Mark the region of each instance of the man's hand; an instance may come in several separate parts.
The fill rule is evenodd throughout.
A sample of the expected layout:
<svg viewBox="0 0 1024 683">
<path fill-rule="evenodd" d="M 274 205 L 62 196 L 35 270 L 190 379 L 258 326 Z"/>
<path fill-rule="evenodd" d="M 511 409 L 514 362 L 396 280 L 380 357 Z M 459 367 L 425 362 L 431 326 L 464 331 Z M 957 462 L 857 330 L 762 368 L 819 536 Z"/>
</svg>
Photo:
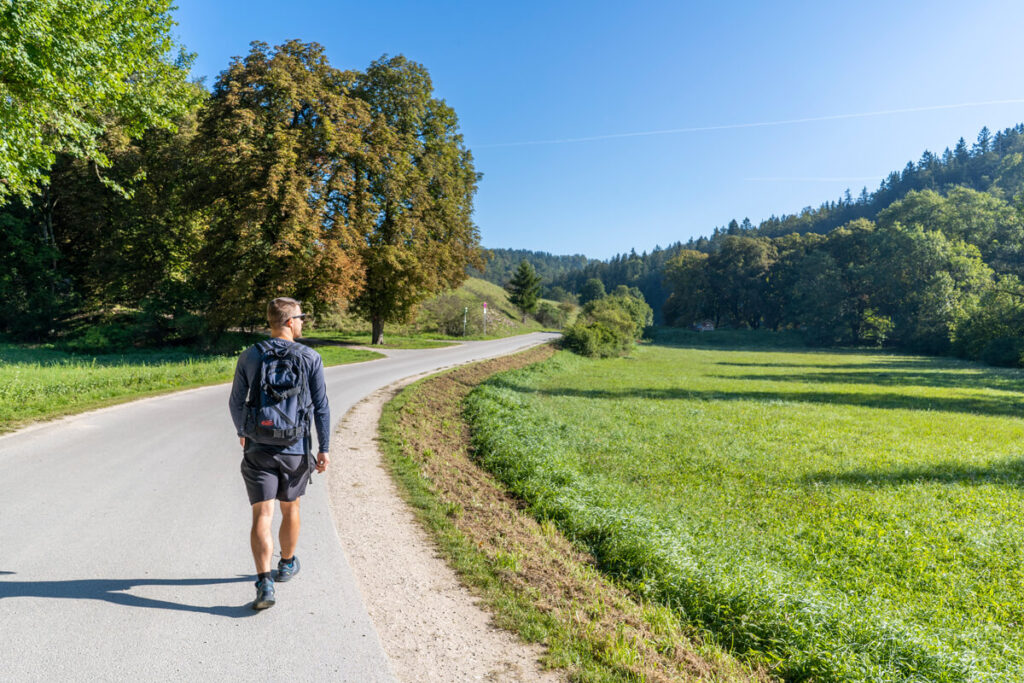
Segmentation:
<svg viewBox="0 0 1024 683">
<path fill-rule="evenodd" d="M 330 461 L 329 458 L 329 454 L 326 452 L 319 452 L 317 456 L 316 469 L 317 472 L 322 473 L 325 471 Z"/>
<path fill-rule="evenodd" d="M 241 446 L 244 448 L 246 442 L 246 438 L 244 437 L 239 437 Z"/>
</svg>

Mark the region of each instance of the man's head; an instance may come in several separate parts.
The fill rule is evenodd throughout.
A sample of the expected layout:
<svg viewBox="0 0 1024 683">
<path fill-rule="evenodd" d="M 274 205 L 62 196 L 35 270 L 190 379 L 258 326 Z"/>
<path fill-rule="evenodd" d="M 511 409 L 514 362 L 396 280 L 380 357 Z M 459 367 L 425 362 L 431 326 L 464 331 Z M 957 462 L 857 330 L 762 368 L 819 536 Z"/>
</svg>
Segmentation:
<svg viewBox="0 0 1024 683">
<path fill-rule="evenodd" d="M 302 331 L 302 323 L 306 316 L 302 313 L 300 301 L 287 297 L 280 297 L 268 302 L 267 317 L 268 323 L 274 336 L 282 336 L 293 339 L 301 337 Z"/>
</svg>

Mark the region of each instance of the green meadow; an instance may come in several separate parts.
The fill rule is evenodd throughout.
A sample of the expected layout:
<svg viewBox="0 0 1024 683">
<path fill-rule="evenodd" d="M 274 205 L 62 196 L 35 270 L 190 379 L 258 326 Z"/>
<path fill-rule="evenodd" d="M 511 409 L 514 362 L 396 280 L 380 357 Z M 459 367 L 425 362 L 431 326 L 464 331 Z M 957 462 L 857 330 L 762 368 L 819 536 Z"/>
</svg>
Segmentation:
<svg viewBox="0 0 1024 683">
<path fill-rule="evenodd" d="M 11 431 L 31 421 L 49 419 L 159 393 L 231 381 L 238 355 L 203 355 L 171 350 L 140 351 L 122 354 L 80 355 L 49 348 L 0 343 L 0 432 Z M 321 345 L 317 349 L 327 366 L 382 357 L 376 352 Z"/>
<path fill-rule="evenodd" d="M 587 360 L 562 352 L 543 364 L 493 377 L 468 398 L 467 411 L 480 461 L 528 503 L 532 511 L 593 552 L 601 568 L 647 600 L 673 607 L 702 635 L 787 680 L 1022 680 L 1024 671 L 1024 374 L 966 362 L 877 352 L 818 352 L 789 348 L 762 337 L 674 333 L 619 359 Z"/>
</svg>

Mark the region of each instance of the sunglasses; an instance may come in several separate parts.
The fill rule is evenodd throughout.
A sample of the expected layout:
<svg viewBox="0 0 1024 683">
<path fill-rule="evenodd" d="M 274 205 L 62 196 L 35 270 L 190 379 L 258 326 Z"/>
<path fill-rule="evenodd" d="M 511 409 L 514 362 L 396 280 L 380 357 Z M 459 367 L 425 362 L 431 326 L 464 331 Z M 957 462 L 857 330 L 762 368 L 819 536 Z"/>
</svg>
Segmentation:
<svg viewBox="0 0 1024 683">
<path fill-rule="evenodd" d="M 300 319 L 304 321 L 307 319 L 308 314 L 299 314 L 301 315 L 297 315 L 291 316 L 290 320 L 291 319 Z"/>
</svg>

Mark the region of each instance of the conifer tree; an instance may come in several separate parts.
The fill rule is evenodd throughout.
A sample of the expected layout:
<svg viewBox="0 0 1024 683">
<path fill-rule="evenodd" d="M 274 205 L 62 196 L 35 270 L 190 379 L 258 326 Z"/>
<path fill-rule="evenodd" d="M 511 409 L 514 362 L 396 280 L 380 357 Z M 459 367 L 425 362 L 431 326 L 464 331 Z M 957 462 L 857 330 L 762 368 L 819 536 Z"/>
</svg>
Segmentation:
<svg viewBox="0 0 1024 683">
<path fill-rule="evenodd" d="M 536 310 L 540 292 L 541 279 L 531 264 L 524 259 L 520 263 L 519 267 L 508 285 L 509 297 L 510 302 L 519 309 L 525 322 L 527 314 Z"/>
</svg>

